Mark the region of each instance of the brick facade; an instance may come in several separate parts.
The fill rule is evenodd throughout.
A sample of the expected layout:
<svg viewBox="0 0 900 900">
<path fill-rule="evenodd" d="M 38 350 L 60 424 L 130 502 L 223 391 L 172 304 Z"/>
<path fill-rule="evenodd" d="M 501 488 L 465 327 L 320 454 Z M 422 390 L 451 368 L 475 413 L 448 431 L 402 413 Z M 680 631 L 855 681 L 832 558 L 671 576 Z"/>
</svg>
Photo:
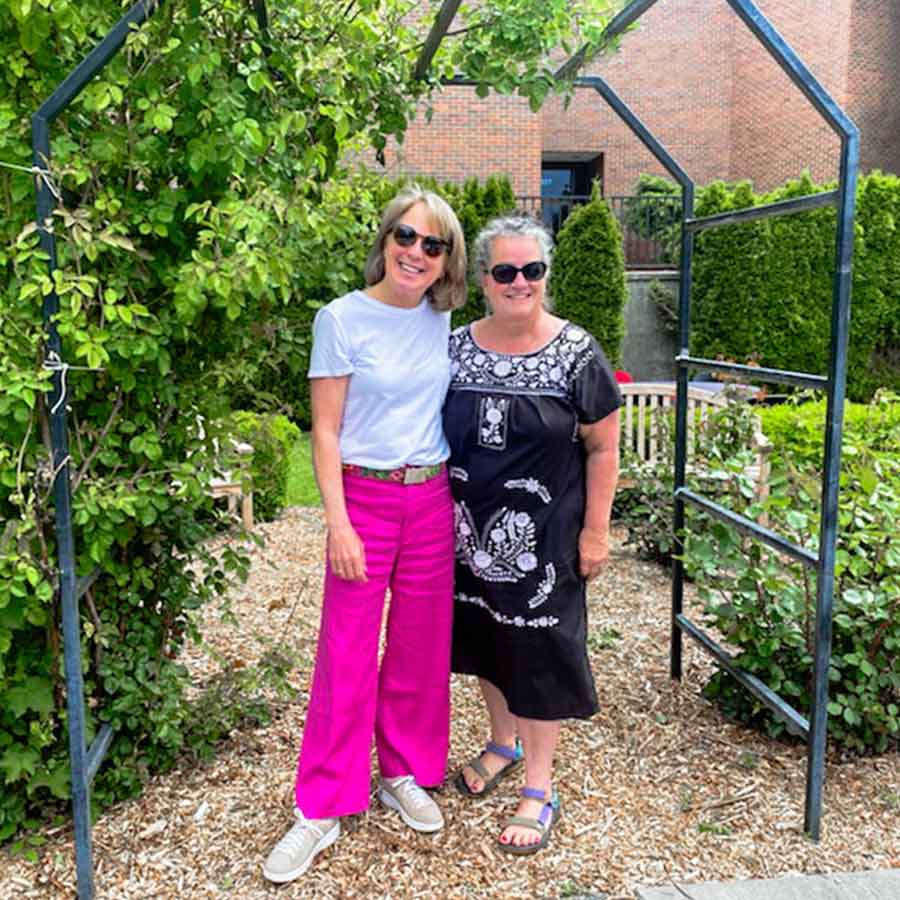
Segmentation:
<svg viewBox="0 0 900 900">
<path fill-rule="evenodd" d="M 808 168 L 817 181 L 838 177 L 838 139 L 724 0 L 667 0 L 651 7 L 640 19 L 638 28 L 623 36 L 619 53 L 596 62 L 593 71 L 603 76 L 699 185 L 715 179 L 751 179 L 758 190 L 767 190 Z M 535 116 L 521 99 L 495 96 L 479 100 L 469 88 L 448 88 L 436 102 L 432 123 L 415 122 L 401 148 L 392 147 L 388 155 L 389 170 L 429 174 L 453 180 L 506 172 L 517 194 L 540 194 L 540 161 L 574 155 L 580 158 L 603 154 L 604 192 L 608 195 L 630 193 L 639 172 L 665 172 L 595 91 L 581 88 L 567 111 L 555 97 Z M 759 7 L 821 83 L 861 128 L 862 169 L 900 170 L 900 2 L 872 0 L 756 0 Z"/>
<path fill-rule="evenodd" d="M 852 10 L 847 106 L 847 110 L 861 130 L 861 165 L 865 171 L 876 168 L 900 174 L 900 4 L 894 0 L 856 0 Z"/>
<path fill-rule="evenodd" d="M 440 179 L 460 182 L 473 175 L 483 179 L 492 174 L 507 173 L 517 195 L 540 195 L 540 179 L 542 152 L 542 117 L 531 113 L 527 101 L 516 97 L 505 97 L 492 94 L 480 100 L 472 87 L 447 87 L 434 101 L 432 123 L 417 122 L 410 128 L 402 146 L 390 141 L 385 155 L 386 169 L 391 172 L 432 175 Z"/>
</svg>

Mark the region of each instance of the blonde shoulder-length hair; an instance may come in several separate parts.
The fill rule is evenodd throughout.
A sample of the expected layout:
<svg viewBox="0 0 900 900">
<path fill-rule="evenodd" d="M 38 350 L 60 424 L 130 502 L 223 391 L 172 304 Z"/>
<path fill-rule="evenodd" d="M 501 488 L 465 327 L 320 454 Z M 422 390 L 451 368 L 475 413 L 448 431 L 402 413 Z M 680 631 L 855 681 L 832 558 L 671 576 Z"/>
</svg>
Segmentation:
<svg viewBox="0 0 900 900">
<path fill-rule="evenodd" d="M 457 309 L 464 305 L 467 295 L 467 266 L 465 240 L 462 229 L 454 212 L 447 202 L 435 193 L 425 190 L 416 184 L 410 184 L 402 189 L 385 207 L 374 244 L 369 252 L 364 271 L 365 285 L 371 286 L 381 281 L 385 276 L 384 248 L 387 238 L 400 218 L 416 203 L 423 203 L 427 208 L 437 227 L 440 237 L 449 243 L 449 248 L 445 256 L 444 274 L 429 289 L 430 301 L 434 309 L 441 311 Z"/>
</svg>

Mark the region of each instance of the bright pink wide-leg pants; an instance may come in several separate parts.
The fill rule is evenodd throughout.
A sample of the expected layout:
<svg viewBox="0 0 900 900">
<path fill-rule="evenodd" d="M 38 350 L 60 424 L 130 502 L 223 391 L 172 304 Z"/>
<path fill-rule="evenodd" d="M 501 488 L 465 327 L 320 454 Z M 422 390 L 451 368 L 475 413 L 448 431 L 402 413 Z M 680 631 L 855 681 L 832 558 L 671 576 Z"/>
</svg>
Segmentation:
<svg viewBox="0 0 900 900">
<path fill-rule="evenodd" d="M 344 474 L 344 488 L 349 517 L 365 547 L 368 581 L 363 584 L 339 579 L 327 565 L 317 657 L 296 779 L 296 806 L 309 818 L 328 818 L 357 813 L 368 808 L 370 788 L 370 749 L 374 733 L 381 774 L 387 778 L 411 774 L 420 786 L 437 786 L 444 779 L 449 746 L 449 676 L 454 548 L 452 503 L 446 472 L 422 484 L 410 485 Z M 379 637 L 386 590 L 391 592 L 385 650 L 378 670 Z"/>
</svg>

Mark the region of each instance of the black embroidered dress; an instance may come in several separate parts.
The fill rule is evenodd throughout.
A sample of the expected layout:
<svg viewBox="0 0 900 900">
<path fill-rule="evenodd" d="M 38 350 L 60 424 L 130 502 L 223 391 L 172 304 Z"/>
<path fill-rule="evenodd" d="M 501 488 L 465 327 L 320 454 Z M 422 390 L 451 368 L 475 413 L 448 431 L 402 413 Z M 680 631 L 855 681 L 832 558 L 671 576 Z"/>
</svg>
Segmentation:
<svg viewBox="0 0 900 900">
<path fill-rule="evenodd" d="M 484 350 L 475 343 L 468 325 L 455 330 L 450 338 L 451 382 L 444 409 L 444 428 L 451 448 L 450 479 L 456 506 L 456 561 L 452 671 L 484 677 L 502 692 L 513 715 L 544 720 L 589 716 L 597 710 L 596 693 L 587 658 L 585 583 L 578 572 L 578 541 L 585 510 L 585 456 L 577 426 L 600 420 L 620 406 L 622 401 L 609 365 L 598 343 L 584 330 L 567 322 L 557 337 L 534 353 L 513 355 Z"/>
</svg>

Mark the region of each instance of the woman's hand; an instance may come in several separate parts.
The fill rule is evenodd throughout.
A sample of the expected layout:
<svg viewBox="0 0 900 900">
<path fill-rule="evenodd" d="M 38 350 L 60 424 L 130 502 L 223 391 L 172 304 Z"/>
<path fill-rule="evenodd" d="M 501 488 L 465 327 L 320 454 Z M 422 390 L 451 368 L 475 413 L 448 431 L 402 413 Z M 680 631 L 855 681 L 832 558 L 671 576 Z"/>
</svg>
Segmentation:
<svg viewBox="0 0 900 900">
<path fill-rule="evenodd" d="M 579 549 L 580 571 L 581 576 L 588 580 L 596 576 L 609 561 L 609 532 L 608 528 L 599 529 L 586 527 L 579 534 Z"/>
<path fill-rule="evenodd" d="M 363 583 L 367 581 L 365 553 L 363 544 L 353 527 L 349 523 L 339 527 L 329 528 L 327 539 L 327 553 L 330 566 L 334 574 L 341 579 Z"/>
</svg>

